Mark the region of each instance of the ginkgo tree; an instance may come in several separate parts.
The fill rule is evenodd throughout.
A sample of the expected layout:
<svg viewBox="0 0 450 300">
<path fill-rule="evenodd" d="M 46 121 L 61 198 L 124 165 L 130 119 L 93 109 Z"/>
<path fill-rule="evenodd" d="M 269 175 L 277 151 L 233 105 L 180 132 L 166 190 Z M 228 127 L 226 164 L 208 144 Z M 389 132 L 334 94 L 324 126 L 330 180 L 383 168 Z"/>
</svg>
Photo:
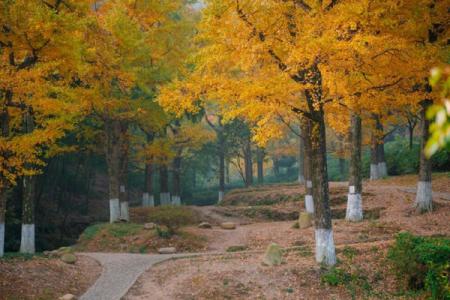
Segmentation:
<svg viewBox="0 0 450 300">
<path fill-rule="evenodd" d="M 82 105 L 77 90 L 78 85 L 76 79 L 77 73 L 82 71 L 81 59 L 84 24 L 84 19 L 89 9 L 89 1 L 64 1 L 18 0 L 14 1 L 1 1 L 0 6 L 0 124 L 1 132 L 0 147 L 0 257 L 3 253 L 6 191 L 22 179 L 23 190 L 22 236 L 20 251 L 26 253 L 35 253 L 34 201 L 35 177 L 40 171 L 46 157 L 58 151 L 48 151 L 56 146 L 56 142 L 69 130 L 73 129 L 82 110 Z"/>
<path fill-rule="evenodd" d="M 312 186 L 315 208 L 316 261 L 332 265 L 336 262 L 329 203 L 326 158 L 325 116 L 331 103 L 344 102 L 357 114 L 363 111 L 375 112 L 397 97 L 410 101 L 420 101 L 424 95 L 423 89 L 414 89 L 427 66 L 438 56 L 439 49 L 433 46 L 421 48 L 416 39 L 426 38 L 434 15 L 442 18 L 444 1 L 437 1 L 431 8 L 426 1 L 416 0 L 397 2 L 391 1 L 379 2 L 343 0 L 319 1 L 263 1 L 232 0 L 220 1 L 212 0 L 207 2 L 198 37 L 204 46 L 199 52 L 196 70 L 188 83 L 170 96 L 161 98 L 164 106 L 176 111 L 185 110 L 198 111 L 198 99 L 212 99 L 227 108 L 229 117 L 242 115 L 255 120 L 255 124 L 264 128 L 276 109 L 295 113 L 307 123 L 305 134 L 309 138 L 312 156 Z M 274 133 L 270 130 L 257 130 L 256 140 L 262 141 Z M 414 58 L 415 65 L 407 62 L 403 57 Z M 354 197 L 355 206 L 361 206 L 361 201 Z M 359 145 L 360 135 L 356 133 L 354 140 Z M 353 119 L 358 125 L 360 116 L 356 115 Z M 351 185 L 350 193 L 355 194 L 355 186 Z M 417 28 L 417 21 L 421 19 L 421 27 Z M 353 102 L 362 104 L 353 108 Z M 397 93 L 402 89 L 410 92 Z M 355 159 L 359 160 L 360 155 L 356 154 Z"/>
<path fill-rule="evenodd" d="M 86 35 L 88 46 L 85 57 L 86 62 L 89 66 L 89 71 L 85 73 L 81 80 L 86 86 L 86 93 L 88 97 L 92 115 L 97 117 L 103 122 L 105 151 L 109 177 L 110 223 L 122 219 L 129 220 L 126 182 L 130 139 L 130 126 L 143 118 L 138 115 L 144 114 L 146 109 L 152 106 L 142 106 L 142 102 L 134 98 L 138 89 L 144 94 L 154 93 L 158 84 L 169 78 L 174 66 L 178 66 L 184 43 L 176 45 L 177 35 L 187 36 L 185 22 L 182 16 L 190 12 L 184 1 L 161 1 L 157 2 L 141 1 L 123 1 L 118 0 L 102 3 L 92 14 L 92 18 L 89 30 Z"/>
</svg>

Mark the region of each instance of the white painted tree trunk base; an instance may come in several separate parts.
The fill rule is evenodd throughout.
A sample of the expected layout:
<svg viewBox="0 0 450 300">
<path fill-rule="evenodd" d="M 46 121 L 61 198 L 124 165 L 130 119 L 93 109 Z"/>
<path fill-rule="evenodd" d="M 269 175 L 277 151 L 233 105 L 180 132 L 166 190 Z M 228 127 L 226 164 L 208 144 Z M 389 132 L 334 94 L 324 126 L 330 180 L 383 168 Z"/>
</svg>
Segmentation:
<svg viewBox="0 0 450 300">
<path fill-rule="evenodd" d="M 379 179 L 379 171 L 378 164 L 370 164 L 370 180 L 374 180 Z"/>
<path fill-rule="evenodd" d="M 5 232 L 5 225 L 4 223 L 0 223 L 0 257 L 3 257 L 4 255 L 4 248 Z"/>
<path fill-rule="evenodd" d="M 21 236 L 20 253 L 34 254 L 35 252 L 35 225 L 33 224 L 22 224 Z"/>
<path fill-rule="evenodd" d="M 335 248 L 332 229 L 315 229 L 316 257 L 316 262 L 323 263 L 328 266 L 332 266 L 336 264 L 336 259 Z"/>
<path fill-rule="evenodd" d="M 150 193 L 143 193 L 142 200 L 142 206 L 145 207 L 154 207 L 154 196 L 149 194 Z"/>
<path fill-rule="evenodd" d="M 305 206 L 306 212 L 311 213 L 309 214 L 314 214 L 314 205 L 313 196 L 311 195 L 305 195 Z"/>
<path fill-rule="evenodd" d="M 113 223 L 119 221 L 120 217 L 120 208 L 119 199 L 111 199 L 109 200 L 110 208 L 110 223 Z"/>
<path fill-rule="evenodd" d="M 224 191 L 219 191 L 218 194 L 218 203 L 221 203 L 223 201 L 224 197 Z"/>
<path fill-rule="evenodd" d="M 381 162 L 379 163 L 378 164 L 378 177 L 380 178 L 384 178 L 388 176 L 387 171 L 387 167 L 386 162 Z"/>
<path fill-rule="evenodd" d="M 179 196 L 172 196 L 172 205 L 176 206 L 180 206 L 181 204 L 181 197 Z"/>
<path fill-rule="evenodd" d="M 126 201 L 120 203 L 120 219 L 128 222 L 130 221 L 129 212 L 129 203 Z"/>
<path fill-rule="evenodd" d="M 170 193 L 160 193 L 160 205 L 162 206 L 169 205 L 171 204 L 171 200 Z"/>
<path fill-rule="evenodd" d="M 419 181 L 417 186 L 417 190 L 415 204 L 416 209 L 420 212 L 427 212 L 432 211 L 432 185 L 430 181 Z"/>
<path fill-rule="evenodd" d="M 299 174 L 298 177 L 298 181 L 300 184 L 304 184 L 305 182 L 305 180 L 303 174 Z"/>
<path fill-rule="evenodd" d="M 361 194 L 349 193 L 348 196 L 346 215 L 345 219 L 348 221 L 355 222 L 361 221 L 363 219 L 362 198 Z"/>
</svg>

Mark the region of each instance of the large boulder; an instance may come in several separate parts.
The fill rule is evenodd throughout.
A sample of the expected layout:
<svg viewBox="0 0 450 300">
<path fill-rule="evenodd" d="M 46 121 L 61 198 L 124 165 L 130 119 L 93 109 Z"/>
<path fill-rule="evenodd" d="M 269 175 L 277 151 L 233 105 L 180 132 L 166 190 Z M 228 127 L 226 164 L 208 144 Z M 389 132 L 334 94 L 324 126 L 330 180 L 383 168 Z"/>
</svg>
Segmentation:
<svg viewBox="0 0 450 300">
<path fill-rule="evenodd" d="M 282 247 L 275 243 L 271 243 L 267 248 L 263 258 L 262 263 L 267 266 L 273 266 L 280 265 L 282 262 Z"/>
<path fill-rule="evenodd" d="M 299 222 L 298 220 L 299 226 L 299 228 L 302 229 L 308 228 L 312 226 L 313 224 L 313 218 L 312 214 L 305 212 L 301 212 L 299 216 Z"/>
<path fill-rule="evenodd" d="M 236 224 L 232 222 L 224 222 L 220 224 L 221 228 L 224 229 L 228 230 L 232 230 L 236 229 Z"/>
<path fill-rule="evenodd" d="M 213 226 L 209 223 L 207 222 L 203 222 L 199 224 L 198 227 L 200 228 L 207 229 L 211 229 L 212 227 Z"/>
<path fill-rule="evenodd" d="M 77 257 L 73 254 L 71 253 L 67 253 L 65 254 L 64 254 L 60 257 L 61 261 L 62 261 L 68 264 L 73 264 L 77 261 Z"/>
<path fill-rule="evenodd" d="M 172 254 L 176 253 L 176 248 L 174 247 L 165 247 L 167 248 L 162 248 L 158 249 L 158 253 L 161 254 Z"/>
</svg>

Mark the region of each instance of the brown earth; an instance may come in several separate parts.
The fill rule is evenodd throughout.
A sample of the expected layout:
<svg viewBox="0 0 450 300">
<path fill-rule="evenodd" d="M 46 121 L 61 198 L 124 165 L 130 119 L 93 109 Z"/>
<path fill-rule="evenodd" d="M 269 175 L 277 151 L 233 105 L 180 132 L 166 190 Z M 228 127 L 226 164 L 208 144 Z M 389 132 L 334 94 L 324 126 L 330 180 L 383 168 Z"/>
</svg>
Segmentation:
<svg viewBox="0 0 450 300">
<path fill-rule="evenodd" d="M 67 264 L 56 258 L 52 259 L 41 257 L 34 257 L 33 259 L 13 258 L 0 260 L 0 300 L 30 299 L 51 300 L 57 299 L 66 294 L 82 295 L 96 280 L 101 272 L 101 266 L 94 260 L 84 256 L 78 256 L 77 262 L 72 265 Z"/>
<path fill-rule="evenodd" d="M 387 249 L 395 234 L 404 229 L 418 235 L 435 235 L 450 236 L 450 204 L 448 190 L 450 179 L 447 174 L 439 174 L 434 177 L 433 190 L 438 193 L 434 198 L 434 212 L 419 215 L 413 210 L 415 177 L 409 176 L 364 183 L 363 203 L 366 219 L 359 223 L 348 223 L 339 217 L 333 220 L 334 239 L 337 246 L 340 265 L 354 275 L 347 285 L 331 286 L 320 281 L 323 272 L 314 261 L 313 253 L 314 245 L 314 229 L 310 228 L 301 230 L 293 227 L 294 221 L 268 222 L 258 218 L 252 219 L 249 225 L 248 216 L 235 231 L 228 231 L 215 227 L 211 229 L 201 229 L 192 226 L 187 230 L 193 234 L 205 236 L 208 240 L 208 250 L 225 250 L 231 246 L 244 245 L 250 250 L 263 250 L 273 241 L 284 247 L 303 246 L 301 251 L 291 251 L 284 255 L 285 263 L 280 266 L 269 268 L 261 265 L 261 254 L 232 254 L 213 257 L 205 257 L 177 260 L 161 264 L 144 273 L 129 293 L 126 299 L 157 299 L 351 299 L 352 295 L 357 299 L 388 299 L 397 298 L 395 280 L 385 259 Z M 331 183 L 331 204 L 334 211 L 345 210 L 346 183 Z M 229 216 L 230 206 L 215 209 L 213 214 L 206 214 L 210 217 L 220 215 L 220 222 L 227 218 L 238 219 L 239 213 Z M 303 201 L 285 201 L 275 204 L 279 209 L 303 208 Z M 255 189 L 244 193 L 255 199 L 261 196 L 251 194 L 259 192 Z M 247 206 L 242 195 L 239 205 L 233 205 L 241 208 Z M 293 188 L 289 186 L 287 190 L 291 193 Z"/>
</svg>

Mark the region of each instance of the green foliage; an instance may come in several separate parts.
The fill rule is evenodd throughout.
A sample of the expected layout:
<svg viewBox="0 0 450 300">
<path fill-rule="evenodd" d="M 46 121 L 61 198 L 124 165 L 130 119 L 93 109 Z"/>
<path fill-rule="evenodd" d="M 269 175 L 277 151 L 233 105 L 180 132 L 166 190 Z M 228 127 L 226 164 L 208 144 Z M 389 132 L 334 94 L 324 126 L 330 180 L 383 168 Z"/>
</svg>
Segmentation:
<svg viewBox="0 0 450 300">
<path fill-rule="evenodd" d="M 39 253 L 32 254 L 15 252 L 6 252 L 3 257 L 0 257 L 0 260 L 19 260 L 24 261 L 31 260 L 37 257 L 43 257 L 43 254 L 39 252 Z"/>
<path fill-rule="evenodd" d="M 328 284 L 332 286 L 344 285 L 349 283 L 351 279 L 351 274 L 348 273 L 342 269 L 337 267 L 334 267 L 329 270 L 323 274 L 322 273 L 321 280 L 322 282 Z"/>
<path fill-rule="evenodd" d="M 183 226 L 197 223 L 198 221 L 193 211 L 189 209 L 184 207 L 170 206 L 161 206 L 150 209 L 149 216 L 150 221 L 160 225 L 166 226 L 171 235 L 172 234 L 175 233 L 177 229 Z"/>
<path fill-rule="evenodd" d="M 86 228 L 82 234 L 80 238 L 83 240 L 90 240 L 96 236 L 97 234 L 101 229 L 104 224 L 95 224 Z"/>
<path fill-rule="evenodd" d="M 110 234 L 114 237 L 119 238 L 123 237 L 136 235 L 142 228 L 142 226 L 138 224 L 126 223 L 115 223 L 111 224 L 106 224 L 105 227 Z"/>
<path fill-rule="evenodd" d="M 158 237 L 167 239 L 172 237 L 174 234 L 175 233 L 167 228 L 168 227 L 162 226 L 156 226 L 156 232 L 158 236 Z"/>
<path fill-rule="evenodd" d="M 409 233 L 401 233 L 396 236 L 396 243 L 389 249 L 388 258 L 397 276 L 402 282 L 404 288 L 416 290 L 425 289 L 430 295 L 431 299 L 450 299 L 450 287 L 449 283 L 450 263 L 450 239 L 445 238 L 425 237 L 415 236 Z"/>
</svg>

